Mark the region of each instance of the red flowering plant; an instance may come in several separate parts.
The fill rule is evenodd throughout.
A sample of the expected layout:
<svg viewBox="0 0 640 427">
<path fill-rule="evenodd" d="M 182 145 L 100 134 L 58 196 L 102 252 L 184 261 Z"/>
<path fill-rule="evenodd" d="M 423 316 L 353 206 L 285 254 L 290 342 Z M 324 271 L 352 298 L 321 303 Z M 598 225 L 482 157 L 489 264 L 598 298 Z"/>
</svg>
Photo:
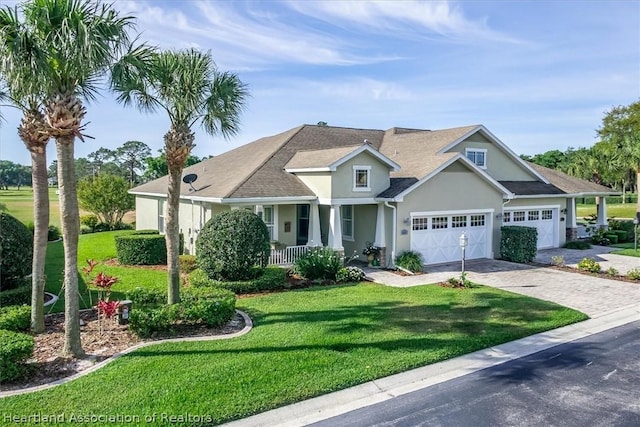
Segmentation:
<svg viewBox="0 0 640 427">
<path fill-rule="evenodd" d="M 111 319 L 116 315 L 120 304 L 118 301 L 110 301 L 111 287 L 118 282 L 118 278 L 114 276 L 110 276 L 101 271 L 91 280 L 90 284 L 98 290 L 98 298 L 96 306 L 101 327 L 102 327 L 102 319 Z M 87 262 L 88 266 L 83 268 L 83 272 L 90 278 L 94 268 L 98 265 L 98 262 L 90 259 Z"/>
</svg>

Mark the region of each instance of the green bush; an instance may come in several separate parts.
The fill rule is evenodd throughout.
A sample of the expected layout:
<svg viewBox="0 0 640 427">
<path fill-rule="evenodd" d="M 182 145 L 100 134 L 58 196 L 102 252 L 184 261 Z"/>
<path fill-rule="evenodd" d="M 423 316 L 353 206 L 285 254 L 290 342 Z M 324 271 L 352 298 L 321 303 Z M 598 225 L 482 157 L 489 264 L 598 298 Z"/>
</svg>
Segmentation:
<svg viewBox="0 0 640 427">
<path fill-rule="evenodd" d="M 628 235 L 627 231 L 623 230 L 615 229 L 617 230 L 610 230 L 610 234 L 615 234 L 617 237 L 617 242 L 619 243 L 626 242 L 628 239 Z"/>
<path fill-rule="evenodd" d="M 534 260 L 537 252 L 537 229 L 533 227 L 519 226 L 501 226 L 500 255 L 502 259 L 509 261 L 520 263 L 527 263 Z"/>
<path fill-rule="evenodd" d="M 17 287 L 11 289 L 5 290 L 3 289 L 0 293 L 0 307 L 16 305 L 30 304 L 31 300 L 31 280 L 26 278 L 16 283 L 18 283 Z"/>
<path fill-rule="evenodd" d="M 212 287 L 226 289 L 237 294 L 244 294 L 270 290 L 283 289 L 286 287 L 286 271 L 278 267 L 266 267 L 261 275 L 252 279 L 244 281 L 217 281 L 209 278 L 206 272 L 201 269 L 197 269 L 188 275 L 188 284 L 196 288 L 201 287 Z"/>
<path fill-rule="evenodd" d="M 19 332 L 20 331 L 28 331 L 30 327 L 30 323 L 31 309 L 29 305 L 22 305 L 18 306 L 8 306 L 0 307 L 0 330 L 7 330 Z"/>
<path fill-rule="evenodd" d="M 191 273 L 193 271 L 197 268 L 197 263 L 195 255 L 180 255 L 179 258 L 180 272 L 187 274 Z"/>
<path fill-rule="evenodd" d="M 221 213 L 214 216 L 204 225 L 197 238 L 196 244 L 197 264 L 212 278 L 218 280 L 244 280 L 251 279 L 266 267 L 270 253 L 269 235 L 267 227 L 258 216 L 247 210 L 239 209 Z"/>
<path fill-rule="evenodd" d="M 213 327 L 222 325 L 233 317 L 235 310 L 236 297 L 234 293 L 228 290 L 202 287 L 200 288 L 186 288 L 181 295 L 182 301 L 180 304 L 181 310 L 180 320 L 196 324 L 201 323 Z"/>
<path fill-rule="evenodd" d="M 333 249 L 324 247 L 318 247 L 310 250 L 300 257 L 295 263 L 293 269 L 295 273 L 309 280 L 328 280 L 335 281 L 337 273 L 343 266 L 341 257 Z"/>
<path fill-rule="evenodd" d="M 395 264 L 414 273 L 421 272 L 423 271 L 423 260 L 422 256 L 419 252 L 413 251 L 403 251 L 397 256 L 395 260 Z"/>
<path fill-rule="evenodd" d="M 618 242 L 618 236 L 615 234 L 609 233 L 604 235 L 609 240 L 610 244 L 617 244 Z"/>
<path fill-rule="evenodd" d="M 148 338 L 159 332 L 168 333 L 172 333 L 174 329 L 174 325 L 178 318 L 178 304 L 153 306 L 141 307 L 137 307 L 133 306 L 129 316 L 129 329 L 141 338 Z"/>
<path fill-rule="evenodd" d="M 184 289 L 181 294 L 182 301 L 178 304 L 166 305 L 151 304 L 147 305 L 133 306 L 130 314 L 129 323 L 130 330 L 142 338 L 146 338 L 158 333 L 173 333 L 177 324 L 203 324 L 209 326 L 219 326 L 232 318 L 235 311 L 235 295 L 227 290 L 210 287 L 202 287 L 198 288 L 190 287 Z"/>
<path fill-rule="evenodd" d="M 6 213 L 0 213 L 0 289 L 7 289 L 15 287 L 19 280 L 31 273 L 33 246 L 33 236 L 27 227 L 14 217 Z"/>
<path fill-rule="evenodd" d="M 596 259 L 592 258 L 584 258 L 580 261 L 579 261 L 577 265 L 578 269 L 589 272 L 593 273 L 597 273 L 601 271 L 601 267 L 599 263 L 594 260 Z"/>
<path fill-rule="evenodd" d="M 611 242 L 607 236 L 605 235 L 609 232 L 603 228 L 596 227 L 592 234 L 590 238 L 591 243 L 596 245 L 607 246 L 611 244 Z"/>
<path fill-rule="evenodd" d="M 353 266 L 349 266 L 347 267 L 343 267 L 339 269 L 336 275 L 336 282 L 341 283 L 355 283 L 360 282 L 364 280 L 366 276 L 363 270 L 357 267 Z"/>
<path fill-rule="evenodd" d="M 84 215 L 80 216 L 80 224 L 88 228 L 91 232 L 95 232 L 96 226 L 98 225 L 99 221 L 98 217 L 96 215 L 92 214 L 87 214 L 89 215 Z"/>
<path fill-rule="evenodd" d="M 61 232 L 58 227 L 57 227 L 53 225 L 49 225 L 48 230 L 48 241 L 56 241 L 60 239 L 61 237 Z"/>
<path fill-rule="evenodd" d="M 576 241 L 571 241 L 567 242 L 564 246 L 564 248 L 571 249 L 584 250 L 589 249 L 593 246 L 587 241 L 583 240 L 574 240 Z"/>
<path fill-rule="evenodd" d="M 32 355 L 35 344 L 34 337 L 23 333 L 4 330 L 0 330 L 0 383 L 13 380 L 21 376 L 25 369 L 23 363 Z"/>
<path fill-rule="evenodd" d="M 125 293 L 126 298 L 132 301 L 134 305 L 154 305 L 166 303 L 167 299 L 167 294 L 166 290 L 151 288 L 137 287 L 131 290 L 130 290 Z"/>
<path fill-rule="evenodd" d="M 117 256 L 120 263 L 126 265 L 166 265 L 167 261 L 167 255 L 165 237 L 161 235 L 143 234 L 128 234 L 126 235 L 115 236 Z"/>
</svg>

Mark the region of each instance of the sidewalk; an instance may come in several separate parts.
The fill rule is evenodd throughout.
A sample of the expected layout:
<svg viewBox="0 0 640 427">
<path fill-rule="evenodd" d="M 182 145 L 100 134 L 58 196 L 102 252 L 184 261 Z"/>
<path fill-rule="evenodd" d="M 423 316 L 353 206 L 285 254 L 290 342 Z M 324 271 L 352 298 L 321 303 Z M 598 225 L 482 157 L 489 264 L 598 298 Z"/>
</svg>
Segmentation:
<svg viewBox="0 0 640 427">
<path fill-rule="evenodd" d="M 226 424 L 234 427 L 279 426 L 303 426 L 384 401 L 493 366 L 522 357 L 565 343 L 635 321 L 640 320 L 640 306 L 613 312 L 595 319 L 591 319 L 572 325 L 549 331 L 438 363 L 376 380 L 343 390 L 314 398 Z"/>
</svg>

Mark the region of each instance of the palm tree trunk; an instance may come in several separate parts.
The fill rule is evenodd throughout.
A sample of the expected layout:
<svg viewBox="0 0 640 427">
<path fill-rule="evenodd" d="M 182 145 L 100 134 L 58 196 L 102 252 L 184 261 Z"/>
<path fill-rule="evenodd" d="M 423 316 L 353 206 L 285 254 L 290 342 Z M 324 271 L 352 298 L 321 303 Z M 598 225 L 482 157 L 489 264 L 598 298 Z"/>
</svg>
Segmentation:
<svg viewBox="0 0 640 427">
<path fill-rule="evenodd" d="M 77 187 L 74 163 L 74 135 L 56 137 L 56 143 L 58 164 L 58 183 L 60 195 L 60 205 L 65 265 L 64 269 L 65 303 L 65 329 L 64 346 L 62 351 L 64 356 L 81 357 L 84 353 L 81 343 L 79 317 L 79 290 L 78 283 L 77 256 L 79 229 L 79 213 L 77 195 Z"/>
<path fill-rule="evenodd" d="M 169 174 L 167 211 L 165 218 L 165 236 L 167 252 L 168 288 L 168 304 L 174 304 L 180 302 L 180 282 L 179 259 L 179 202 L 182 168 L 170 167 Z"/>
<path fill-rule="evenodd" d="M 31 151 L 32 168 L 32 183 L 34 198 L 34 243 L 32 269 L 32 290 L 31 313 L 31 330 L 36 333 L 42 333 L 44 330 L 44 291 L 46 279 L 44 270 L 48 239 L 49 211 L 48 179 L 46 159 L 46 151 L 44 147 L 40 150 L 35 150 Z"/>
</svg>

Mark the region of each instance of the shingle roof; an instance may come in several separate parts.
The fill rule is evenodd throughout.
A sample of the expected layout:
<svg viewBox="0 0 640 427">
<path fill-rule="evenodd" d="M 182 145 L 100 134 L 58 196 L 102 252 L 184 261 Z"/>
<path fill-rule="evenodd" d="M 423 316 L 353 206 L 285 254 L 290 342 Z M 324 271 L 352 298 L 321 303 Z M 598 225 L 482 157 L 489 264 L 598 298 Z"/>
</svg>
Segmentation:
<svg viewBox="0 0 640 427">
<path fill-rule="evenodd" d="M 566 193 L 552 184 L 548 184 L 538 181 L 499 181 L 503 186 L 516 195 L 533 195 L 546 194 L 551 195 L 562 194 L 566 194 Z"/>
<path fill-rule="evenodd" d="M 407 178 L 390 178 L 390 186 L 385 190 L 375 197 L 382 198 L 391 198 L 395 197 L 416 183 L 418 179 L 414 177 Z"/>
<path fill-rule="evenodd" d="M 285 166 L 285 169 L 318 168 L 327 167 L 361 147 L 362 144 L 358 145 L 348 146 L 328 149 L 310 150 L 298 151 Z"/>
<path fill-rule="evenodd" d="M 570 194 L 588 193 L 603 194 L 618 194 L 620 193 L 608 187 L 598 184 L 576 178 L 559 171 L 545 167 L 529 162 L 529 165 L 532 167 L 542 175 L 552 184 L 564 192 Z"/>
</svg>

